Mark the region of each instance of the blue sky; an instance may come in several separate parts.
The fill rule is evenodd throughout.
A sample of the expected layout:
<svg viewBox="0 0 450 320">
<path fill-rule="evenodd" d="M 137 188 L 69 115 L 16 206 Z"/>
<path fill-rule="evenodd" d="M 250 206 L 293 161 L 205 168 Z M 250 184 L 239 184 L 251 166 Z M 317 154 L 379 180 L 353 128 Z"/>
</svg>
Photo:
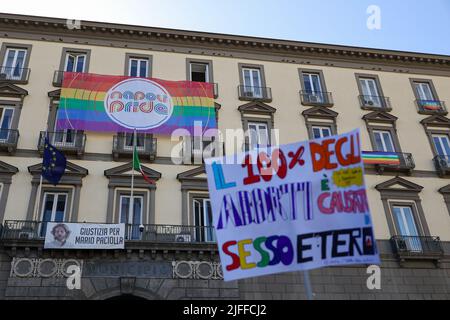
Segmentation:
<svg viewBox="0 0 450 320">
<path fill-rule="evenodd" d="M 409 51 L 450 55 L 450 0 L 291 0 L 166 0 L 78 0 L 74 2 L 43 0 L 21 0 L 3 1 L 0 8 L 2 12 L 121 23 L 192 30 L 314 42 Z M 369 16 L 366 12 L 369 5 L 377 5 L 381 10 L 381 30 L 369 30 L 365 24 Z"/>
</svg>

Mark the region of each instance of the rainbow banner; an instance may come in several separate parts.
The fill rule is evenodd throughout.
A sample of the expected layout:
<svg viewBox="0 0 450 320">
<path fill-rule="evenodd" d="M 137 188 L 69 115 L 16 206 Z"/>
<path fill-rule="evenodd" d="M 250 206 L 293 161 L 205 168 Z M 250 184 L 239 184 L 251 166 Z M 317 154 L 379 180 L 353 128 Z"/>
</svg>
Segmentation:
<svg viewBox="0 0 450 320">
<path fill-rule="evenodd" d="M 363 151 L 362 156 L 364 164 L 386 165 L 400 165 L 400 159 L 398 153 L 388 152 L 383 152 L 375 151 L 371 152 Z"/>
<path fill-rule="evenodd" d="M 186 129 L 192 134 L 195 126 L 201 128 L 201 132 L 217 128 L 216 115 L 213 94 L 213 84 L 187 81 L 171 81 L 149 78 L 138 78 L 123 76 L 112 76 L 82 73 L 65 72 L 58 111 L 56 130 L 72 129 L 102 132 L 131 132 L 136 131 L 146 133 L 170 134 L 176 129 Z"/>
<path fill-rule="evenodd" d="M 432 100 L 420 100 L 420 102 L 419 102 L 422 108 L 428 110 L 433 111 L 437 111 L 442 110 L 441 102 L 440 101 Z"/>
</svg>

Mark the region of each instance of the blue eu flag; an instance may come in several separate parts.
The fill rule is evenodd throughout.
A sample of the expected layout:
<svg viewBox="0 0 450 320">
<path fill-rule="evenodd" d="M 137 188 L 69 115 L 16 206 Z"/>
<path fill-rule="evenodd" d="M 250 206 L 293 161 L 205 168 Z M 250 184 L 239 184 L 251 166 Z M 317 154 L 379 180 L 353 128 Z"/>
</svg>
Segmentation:
<svg viewBox="0 0 450 320">
<path fill-rule="evenodd" d="M 45 142 L 43 160 L 42 171 L 42 175 L 45 179 L 51 183 L 56 186 L 59 182 L 65 171 L 67 161 L 63 153 L 62 153 L 49 143 L 48 137 L 46 137 Z"/>
</svg>

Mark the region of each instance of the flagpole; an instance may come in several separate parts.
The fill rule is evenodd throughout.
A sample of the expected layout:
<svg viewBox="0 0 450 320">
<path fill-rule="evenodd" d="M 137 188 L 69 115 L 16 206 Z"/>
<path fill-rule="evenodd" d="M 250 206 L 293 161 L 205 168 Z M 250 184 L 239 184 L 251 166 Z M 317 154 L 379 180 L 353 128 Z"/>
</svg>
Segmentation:
<svg viewBox="0 0 450 320">
<path fill-rule="evenodd" d="M 133 134 L 133 148 L 132 167 L 131 187 L 130 207 L 129 210 L 129 215 L 127 223 L 131 220 L 132 221 L 134 205 L 134 169 L 136 141 L 136 129 L 135 127 Z M 132 236 L 133 225 L 131 228 L 131 234 Z"/>
<path fill-rule="evenodd" d="M 39 210 L 41 199 L 42 188 L 43 180 L 42 169 L 43 171 L 43 166 L 42 164 L 41 170 L 39 187 L 38 188 L 37 197 L 37 201 L 35 210 L 34 215 L 35 219 L 39 222 L 40 218 L 39 214 Z M 47 125 L 44 138 L 44 152 L 45 150 L 46 139 L 48 136 L 48 122 Z"/>
</svg>

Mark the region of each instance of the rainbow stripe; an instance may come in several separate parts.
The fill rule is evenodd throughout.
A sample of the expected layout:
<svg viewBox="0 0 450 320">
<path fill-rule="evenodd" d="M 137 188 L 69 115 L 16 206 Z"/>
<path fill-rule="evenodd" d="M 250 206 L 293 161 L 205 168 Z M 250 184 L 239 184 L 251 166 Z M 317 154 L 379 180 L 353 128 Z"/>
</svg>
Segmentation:
<svg viewBox="0 0 450 320">
<path fill-rule="evenodd" d="M 442 108 L 440 101 L 430 100 L 421 100 L 420 103 L 423 109 L 430 110 L 430 111 L 441 110 Z"/>
<path fill-rule="evenodd" d="M 362 153 L 362 157 L 364 164 L 383 165 L 400 165 L 400 159 L 398 154 L 397 153 L 387 152 L 381 152 L 377 151 L 371 152 L 363 151 Z"/>
<path fill-rule="evenodd" d="M 58 130 L 71 129 L 106 132 L 132 132 L 132 129 L 128 129 L 111 120 L 105 109 L 104 102 L 109 89 L 120 82 L 132 78 L 125 76 L 112 76 L 82 73 L 65 72 L 58 111 L 56 129 Z M 140 132 L 165 134 L 171 134 L 175 129 L 184 128 L 193 134 L 194 122 L 202 122 L 202 132 L 208 129 L 217 129 L 216 114 L 213 95 L 213 84 L 187 81 L 167 81 L 154 78 L 150 79 L 166 89 L 172 98 L 173 110 L 172 116 L 165 123 L 158 127 Z M 142 99 L 143 93 L 137 92 L 141 95 L 132 98 Z M 157 105 L 154 110 L 157 111 Z"/>
</svg>

